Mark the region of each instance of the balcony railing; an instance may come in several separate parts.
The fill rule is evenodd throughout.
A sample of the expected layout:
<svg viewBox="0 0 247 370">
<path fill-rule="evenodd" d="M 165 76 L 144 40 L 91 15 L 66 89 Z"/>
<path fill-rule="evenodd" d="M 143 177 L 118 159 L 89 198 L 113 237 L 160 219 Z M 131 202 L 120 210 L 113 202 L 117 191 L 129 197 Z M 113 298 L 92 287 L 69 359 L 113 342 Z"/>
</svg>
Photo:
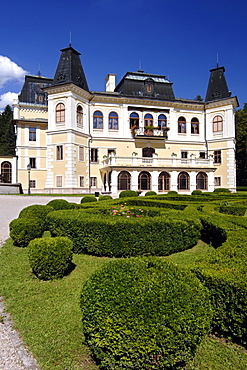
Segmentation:
<svg viewBox="0 0 247 370">
<path fill-rule="evenodd" d="M 141 128 L 136 128 L 133 130 L 132 131 L 133 136 L 137 138 L 139 136 L 153 136 L 167 139 L 168 138 L 168 134 L 166 133 L 170 130 L 167 128 L 163 129 L 155 128 L 148 128 L 148 129 L 144 127 L 139 127 Z"/>
<path fill-rule="evenodd" d="M 188 167 L 195 168 L 209 168 L 207 167 L 214 168 L 213 157 L 206 159 L 197 158 L 193 155 L 188 159 L 178 158 L 175 155 L 169 158 L 158 158 L 158 156 L 154 154 L 153 157 L 139 157 L 134 154 L 133 153 L 132 157 L 118 157 L 114 155 L 108 157 L 103 160 L 103 167 L 111 166 L 124 167 L 144 167 L 148 166 L 155 167 L 176 167 L 183 168 L 181 167 L 188 168 Z"/>
</svg>

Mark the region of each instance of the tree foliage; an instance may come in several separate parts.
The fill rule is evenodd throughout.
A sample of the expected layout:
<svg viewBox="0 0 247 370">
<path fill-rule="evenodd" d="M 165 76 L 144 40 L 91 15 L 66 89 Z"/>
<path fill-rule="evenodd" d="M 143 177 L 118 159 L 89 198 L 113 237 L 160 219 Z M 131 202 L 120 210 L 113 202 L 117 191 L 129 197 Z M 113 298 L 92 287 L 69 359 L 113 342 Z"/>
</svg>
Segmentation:
<svg viewBox="0 0 247 370">
<path fill-rule="evenodd" d="M 243 109 L 240 109 L 236 111 L 236 156 L 237 178 L 237 185 L 240 186 L 247 186 L 247 160 L 246 162 L 247 154 L 247 103 L 245 103 Z"/>
<path fill-rule="evenodd" d="M 15 155 L 16 138 L 14 125 L 12 120 L 13 118 L 13 113 L 11 108 L 8 104 L 0 115 L 0 155 L 4 156 L 11 155 L 11 156 Z"/>
</svg>

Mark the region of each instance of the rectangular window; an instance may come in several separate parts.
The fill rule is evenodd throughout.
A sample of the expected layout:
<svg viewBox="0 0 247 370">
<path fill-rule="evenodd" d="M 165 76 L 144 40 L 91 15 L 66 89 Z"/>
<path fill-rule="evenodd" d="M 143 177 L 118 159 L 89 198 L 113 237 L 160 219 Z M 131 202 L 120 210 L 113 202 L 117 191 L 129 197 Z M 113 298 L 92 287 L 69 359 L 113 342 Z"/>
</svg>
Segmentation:
<svg viewBox="0 0 247 370">
<path fill-rule="evenodd" d="M 204 152 L 199 152 L 199 158 L 201 159 L 205 159 L 206 157 L 206 153 Z"/>
<path fill-rule="evenodd" d="M 63 147 L 62 145 L 58 145 L 56 148 L 56 160 L 63 160 Z"/>
<path fill-rule="evenodd" d="M 214 151 L 214 163 L 219 163 L 220 165 L 221 161 L 221 150 L 216 150 L 218 151 Z"/>
<path fill-rule="evenodd" d="M 116 150 L 114 149 L 108 149 L 108 150 L 107 152 L 108 156 L 112 154 L 116 154 Z"/>
<path fill-rule="evenodd" d="M 188 152 L 186 151 L 181 151 L 181 158 L 183 159 L 187 159 L 188 157 Z"/>
<path fill-rule="evenodd" d="M 84 161 L 84 147 L 83 146 L 79 146 L 79 161 Z"/>
<path fill-rule="evenodd" d="M 98 163 L 98 148 L 91 148 L 91 156 L 90 160 L 91 158 L 91 163 Z"/>
<path fill-rule="evenodd" d="M 30 180 L 29 185 L 30 183 L 30 188 L 36 188 L 36 180 Z"/>
<path fill-rule="evenodd" d="M 62 176 L 56 176 L 56 186 L 58 187 L 62 187 Z"/>
<path fill-rule="evenodd" d="M 79 179 L 80 185 L 78 186 L 83 187 L 84 187 L 84 176 L 80 176 Z"/>
<path fill-rule="evenodd" d="M 90 186 L 93 187 L 97 187 L 97 177 L 90 177 Z"/>
<path fill-rule="evenodd" d="M 36 141 L 36 128 L 34 127 L 29 127 L 29 141 Z"/>
<path fill-rule="evenodd" d="M 36 167 L 36 158 L 29 158 L 29 162 L 32 169 L 35 169 Z"/>
<path fill-rule="evenodd" d="M 221 186 L 221 177 L 214 177 L 214 185 L 217 186 Z"/>
</svg>

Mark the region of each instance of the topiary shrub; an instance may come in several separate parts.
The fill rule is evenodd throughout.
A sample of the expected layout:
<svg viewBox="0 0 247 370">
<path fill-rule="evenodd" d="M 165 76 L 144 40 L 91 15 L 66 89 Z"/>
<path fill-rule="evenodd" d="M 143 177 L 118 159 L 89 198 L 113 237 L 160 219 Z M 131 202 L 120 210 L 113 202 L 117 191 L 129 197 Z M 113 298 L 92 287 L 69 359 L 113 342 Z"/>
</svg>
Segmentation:
<svg viewBox="0 0 247 370">
<path fill-rule="evenodd" d="M 176 191 L 171 190 L 173 191 L 168 191 L 167 195 L 170 196 L 177 196 L 178 194 L 178 192 Z"/>
<path fill-rule="evenodd" d="M 51 206 L 45 205 L 30 205 L 32 206 L 28 206 L 21 210 L 21 211 L 19 214 L 19 218 L 38 218 L 43 219 L 46 217 L 48 213 L 54 210 Z"/>
<path fill-rule="evenodd" d="M 231 193 L 231 191 L 229 189 L 225 188 L 216 188 L 218 189 L 214 189 L 213 193 Z"/>
<path fill-rule="evenodd" d="M 114 199 L 109 195 L 100 195 L 99 197 L 99 201 L 104 201 Z"/>
<path fill-rule="evenodd" d="M 200 190 L 193 190 L 191 194 L 191 195 L 195 196 L 193 195 L 201 195 L 204 193 Z"/>
<path fill-rule="evenodd" d="M 144 370 L 155 369 L 181 369 L 193 356 L 197 346 L 209 329 L 212 314 L 207 291 L 193 274 L 181 270 L 174 265 L 158 258 L 134 258 L 125 260 L 114 261 L 90 277 L 82 289 L 81 300 L 82 319 L 85 338 L 93 354 L 99 362 L 99 368 L 109 370 L 122 369 L 135 370 L 140 369 Z"/>
<path fill-rule="evenodd" d="M 145 193 L 145 196 L 157 195 L 158 194 L 154 191 L 149 191 Z"/>
<path fill-rule="evenodd" d="M 45 238 L 35 239 L 30 242 L 28 246 L 28 256 L 31 267 L 33 272 L 39 279 L 48 280 L 58 278 L 62 278 L 67 270 L 72 261 L 72 251 L 73 245 L 72 241 L 65 237 L 59 237 L 55 238 Z"/>
<path fill-rule="evenodd" d="M 81 203 L 93 202 L 97 202 L 97 198 L 93 195 L 87 195 L 89 196 L 85 196 L 81 199 Z"/>
<path fill-rule="evenodd" d="M 128 197 L 137 197 L 138 195 L 139 194 L 135 191 L 131 190 L 124 190 L 119 193 L 119 198 Z"/>
<path fill-rule="evenodd" d="M 21 247 L 27 247 L 29 243 L 32 239 L 39 238 L 41 237 L 44 231 L 44 222 L 41 220 L 37 218 L 19 218 L 11 221 L 9 225 L 10 231 L 10 236 L 13 240 L 13 244 L 16 246 Z"/>
<path fill-rule="evenodd" d="M 70 209 L 75 207 L 70 203 L 67 201 L 63 199 L 54 199 L 47 203 L 47 206 L 49 206 L 53 208 L 55 210 L 57 210 Z"/>
</svg>

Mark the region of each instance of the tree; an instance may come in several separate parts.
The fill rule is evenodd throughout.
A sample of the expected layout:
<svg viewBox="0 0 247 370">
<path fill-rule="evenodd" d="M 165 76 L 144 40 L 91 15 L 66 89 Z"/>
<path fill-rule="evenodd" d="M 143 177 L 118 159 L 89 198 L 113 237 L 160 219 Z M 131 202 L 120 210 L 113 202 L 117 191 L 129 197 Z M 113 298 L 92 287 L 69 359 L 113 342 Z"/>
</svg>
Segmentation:
<svg viewBox="0 0 247 370">
<path fill-rule="evenodd" d="M 13 113 L 10 106 L 8 104 L 0 115 L 0 155 L 4 156 L 8 155 L 12 156 L 15 155 L 16 140 L 15 131 L 14 125 L 12 120 L 13 118 Z"/>
<path fill-rule="evenodd" d="M 243 109 L 240 109 L 236 111 L 236 158 L 237 178 L 237 185 L 240 186 L 247 186 L 247 103 L 245 103 Z"/>
</svg>

